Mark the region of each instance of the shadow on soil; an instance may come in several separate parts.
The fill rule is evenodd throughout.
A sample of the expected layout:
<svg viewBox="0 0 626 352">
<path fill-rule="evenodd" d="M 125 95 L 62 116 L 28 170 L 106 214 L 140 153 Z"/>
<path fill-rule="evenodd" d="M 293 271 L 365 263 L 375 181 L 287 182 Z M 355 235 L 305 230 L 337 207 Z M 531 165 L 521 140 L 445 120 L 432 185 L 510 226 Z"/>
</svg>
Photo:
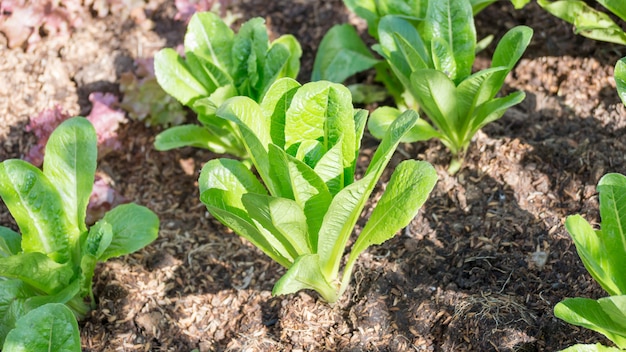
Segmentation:
<svg viewBox="0 0 626 352">
<path fill-rule="evenodd" d="M 617 109 L 606 113 L 607 117 L 602 121 L 592 116 L 578 116 L 564 101 L 563 97 L 549 97 L 527 94 L 526 100 L 519 106 L 524 114 L 506 114 L 499 120 L 485 127 L 484 131 L 493 138 L 503 138 L 518 139 L 532 147 L 522 158 L 523 166 L 542 173 L 550 179 L 548 187 L 557 197 L 556 207 L 564 210 L 562 215 L 569 215 L 580 212 L 588 213 L 597 219 L 597 202 L 588 202 L 594 196 L 597 183 L 604 174 L 611 172 L 626 173 L 626 161 L 623 156 L 626 151 L 626 146 L 622 138 L 626 132 L 623 119 Z M 621 104 L 616 92 L 612 90 L 601 93 L 604 108 Z"/>
</svg>

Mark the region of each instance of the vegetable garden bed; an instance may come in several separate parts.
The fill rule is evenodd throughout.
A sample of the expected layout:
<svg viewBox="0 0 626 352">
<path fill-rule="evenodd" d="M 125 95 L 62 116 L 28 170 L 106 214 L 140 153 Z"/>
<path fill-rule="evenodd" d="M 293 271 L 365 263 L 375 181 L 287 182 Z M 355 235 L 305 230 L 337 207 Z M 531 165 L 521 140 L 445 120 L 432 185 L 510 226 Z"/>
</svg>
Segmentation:
<svg viewBox="0 0 626 352">
<path fill-rule="evenodd" d="M 82 351 L 211 351 L 215 350 L 278 351 L 323 350 L 362 351 L 556 351 L 578 343 L 611 343 L 600 334 L 565 323 L 553 315 L 554 305 L 568 297 L 600 298 L 607 295 L 586 271 L 563 224 L 568 215 L 580 214 L 592 224 L 600 224 L 597 183 L 608 172 L 626 174 L 626 109 L 617 94 L 612 71 L 618 59 L 626 55 L 625 47 L 575 36 L 570 25 L 547 14 L 534 2 L 517 11 L 507 2 L 495 2 L 475 17 L 479 39 L 493 33 L 496 41 L 517 24 L 534 28 L 533 41 L 506 80 L 501 93 L 526 92 L 525 101 L 509 109 L 502 118 L 483 127 L 471 142 L 462 169 L 452 176 L 447 171 L 451 155 L 438 140 L 400 144 L 355 226 L 357 233 L 363 228 L 386 187 L 394 168 L 406 159 L 426 160 L 434 166 L 439 179 L 427 201 L 406 229 L 382 245 L 370 247 L 357 261 L 349 288 L 335 304 L 324 303 L 313 290 L 272 297 L 272 288 L 286 270 L 208 214 L 198 191 L 198 177 L 205 162 L 221 156 L 193 147 L 160 152 L 154 149 L 155 136 L 164 129 L 128 119 L 112 137 L 120 144 L 98 160 L 98 175 L 117 193 L 116 197 L 148 207 L 158 215 L 161 225 L 157 240 L 138 252 L 97 265 L 94 281 L 95 307 L 80 324 Z M 161 48 L 182 44 L 186 26 L 172 1 L 148 0 L 138 10 L 111 14 L 84 13 L 67 35 L 44 35 L 40 41 L 9 49 L 7 39 L 0 36 L 0 160 L 26 157 L 38 140 L 26 130 L 30 118 L 57 105 L 71 115 L 91 113 L 96 91 L 122 97 L 119 85 L 124 72 L 137 71 L 136 59 L 151 58 Z M 302 45 L 302 63 L 298 82 L 309 82 L 315 53 L 324 34 L 333 25 L 351 22 L 371 45 L 364 22 L 348 11 L 341 1 L 233 1 L 221 1 L 239 25 L 254 16 L 264 17 L 272 39 L 292 33 Z M 361 177 L 380 142 L 366 131 L 357 163 L 357 178 Z M 495 44 L 478 54 L 473 70 L 489 68 Z M 0 224 L 18 229 L 4 203 L 0 203 Z M 348 83 L 373 82 L 372 71 L 353 76 Z"/>
</svg>

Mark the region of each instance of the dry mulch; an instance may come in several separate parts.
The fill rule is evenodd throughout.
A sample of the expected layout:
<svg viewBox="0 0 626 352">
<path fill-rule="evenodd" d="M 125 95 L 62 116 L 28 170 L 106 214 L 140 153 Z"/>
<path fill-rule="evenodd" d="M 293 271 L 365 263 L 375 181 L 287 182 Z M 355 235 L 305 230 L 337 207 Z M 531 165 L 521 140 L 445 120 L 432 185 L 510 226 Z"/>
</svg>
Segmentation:
<svg viewBox="0 0 626 352">
<path fill-rule="evenodd" d="M 625 110 L 618 98 L 612 76 L 615 61 L 626 54 L 623 48 L 576 37 L 569 27 L 531 5 L 518 12 L 505 2 L 493 5 L 476 18 L 480 37 L 490 34 L 500 37 L 515 24 L 526 24 L 536 29 L 532 45 L 507 81 L 505 91 L 524 90 L 528 98 L 477 134 L 462 171 L 452 178 L 445 171 L 450 156 L 437 141 L 402 146 L 391 163 L 392 168 L 406 156 L 427 160 L 436 166 L 440 179 L 425 207 L 406 230 L 387 243 L 369 250 L 360 259 L 351 288 L 337 305 L 324 304 L 313 291 L 271 298 L 272 285 L 285 270 L 213 219 L 199 201 L 196 181 L 202 164 L 216 155 L 191 148 L 162 153 L 151 146 L 158 131 L 134 121 L 124 125 L 120 134 L 123 150 L 106 155 L 98 165 L 124 197 L 153 209 L 161 219 L 160 237 L 143 251 L 99 265 L 94 283 L 98 306 L 80 326 L 84 351 L 205 351 L 222 350 L 269 351 L 337 350 L 348 351 L 554 351 L 579 342 L 608 342 L 598 334 L 563 323 L 552 315 L 554 305 L 567 296 L 601 297 L 605 294 L 586 272 L 562 223 L 568 215 L 579 213 L 596 224 L 599 220 L 595 183 L 607 172 L 626 173 Z M 152 29 L 116 17 L 90 18 L 67 39 L 47 38 L 28 50 L 10 49 L 0 40 L 0 112 L 4 122 L 0 127 L 0 160 L 23 156 L 35 139 L 23 131 L 29 117 L 57 103 L 72 113 L 87 113 L 90 108 L 87 95 L 95 90 L 119 93 L 116 81 L 121 73 L 132 69 L 132 59 L 150 56 L 161 47 L 181 44 L 185 24 L 173 20 L 173 2 L 150 0 Z M 262 15 L 274 35 L 292 33 L 301 41 L 304 53 L 300 82 L 308 81 L 317 44 L 330 25 L 351 21 L 362 26 L 338 1 L 281 1 L 231 0 L 231 10 L 245 19 Z M 366 135 L 362 160 L 366 162 L 378 142 Z M 15 226 L 5 208 L 1 206 L 0 224 Z M 479 56 L 477 67 L 488 66 L 491 48 Z"/>
</svg>

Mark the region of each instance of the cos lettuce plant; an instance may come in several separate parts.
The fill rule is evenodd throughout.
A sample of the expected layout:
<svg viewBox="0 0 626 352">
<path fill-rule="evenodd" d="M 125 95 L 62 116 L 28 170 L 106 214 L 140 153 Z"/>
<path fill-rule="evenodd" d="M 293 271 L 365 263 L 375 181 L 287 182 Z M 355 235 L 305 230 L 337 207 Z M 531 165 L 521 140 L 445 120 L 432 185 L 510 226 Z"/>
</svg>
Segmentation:
<svg viewBox="0 0 626 352">
<path fill-rule="evenodd" d="M 384 16 L 391 15 L 395 15 L 415 20 L 420 20 L 426 17 L 428 7 L 438 2 L 438 0 L 347 0 L 343 0 L 344 4 L 353 12 L 367 21 L 369 33 L 376 38 L 378 37 L 378 31 L 377 29 L 378 23 Z M 477 14 L 489 5 L 498 0 L 468 0 L 471 6 L 473 15 Z M 527 4 L 531 0 L 511 0 L 511 3 L 517 8 L 521 8 Z"/>
<path fill-rule="evenodd" d="M 572 298 L 566 299 L 556 305 L 553 314 L 569 323 L 591 329 L 601 333 L 615 343 L 620 349 L 598 345 L 576 345 L 564 350 L 569 352 L 584 351 L 613 351 L 626 350 L 626 277 L 624 270 L 626 263 L 626 189 L 626 176 L 614 173 L 603 176 L 598 185 L 601 221 L 601 230 L 594 230 L 591 225 L 579 215 L 569 216 L 566 221 L 565 225 L 575 244 L 577 252 L 586 268 L 594 279 L 608 292 L 610 296 L 596 300 L 585 298 Z"/>
<path fill-rule="evenodd" d="M 311 81 L 328 80 L 339 83 L 355 74 L 372 68 L 376 69 L 376 80 L 384 84 L 388 94 L 394 98 L 397 106 L 403 110 L 407 108 L 419 108 L 409 94 L 395 76 L 387 62 L 376 59 L 352 26 L 345 24 L 335 26 L 328 31 L 320 44 L 315 61 Z M 351 10 L 367 22 L 369 34 L 377 40 L 380 40 L 378 27 L 381 19 L 388 15 L 397 16 L 406 19 L 419 29 L 424 21 L 428 22 L 427 16 L 429 7 L 449 6 L 448 2 L 421 0 L 344 0 L 344 4 Z M 378 86 L 363 84 L 356 84 L 349 87 L 353 93 L 353 98 L 365 103 L 384 100 L 386 97 Z M 496 0 L 463 0 L 469 3 L 471 11 L 462 13 L 464 22 L 473 25 L 473 16 Z M 488 36 L 477 44 L 475 50 L 479 51 L 490 43 L 494 36 Z M 521 8 L 530 0 L 510 0 L 517 8 Z"/>
<path fill-rule="evenodd" d="M 466 1 L 444 0 L 431 4 L 419 31 L 407 20 L 397 16 L 385 16 L 378 25 L 380 44 L 374 47 L 387 61 L 398 79 L 411 94 L 421 109 L 428 115 L 431 125 L 423 120 L 413 128 L 404 141 L 409 142 L 437 138 L 453 153 L 453 159 L 449 170 L 452 174 L 460 168 L 464 154 L 474 134 L 486 124 L 500 118 L 508 108 L 521 102 L 526 95 L 522 92 L 515 92 L 505 97 L 495 98 L 508 74 L 522 56 L 532 37 L 532 28 L 521 26 L 511 29 L 500 41 L 494 53 L 491 68 L 472 74 L 472 67 L 475 58 L 476 36 L 471 14 L 471 5 Z M 383 108 L 374 112 L 368 126 L 373 135 L 380 138 L 389 124 L 401 113 L 399 109 Z"/>
<path fill-rule="evenodd" d="M 557 1 L 539 0 L 536 2 L 545 10 L 551 14 L 574 25 L 575 33 L 592 39 L 626 45 L 626 34 L 620 25 L 614 21 L 607 13 L 598 10 L 588 5 L 590 1 L 572 0 L 561 0 Z M 601 5 L 610 12 L 626 22 L 626 1 L 620 0 L 596 0 L 595 2 Z"/>
<path fill-rule="evenodd" d="M 245 22 L 236 35 L 216 14 L 210 12 L 195 13 L 191 19 L 184 39 L 185 57 L 181 57 L 175 50 L 168 48 L 159 51 L 155 56 L 155 73 L 158 82 L 165 91 L 196 112 L 201 125 L 184 125 L 171 128 L 156 136 L 155 147 L 159 150 L 166 150 L 186 146 L 191 146 L 208 149 L 217 153 L 226 153 L 243 158 L 247 155 L 241 138 L 232 122 L 215 117 L 215 109 L 228 98 L 235 96 L 246 96 L 256 101 L 260 101 L 271 84 L 280 77 L 296 78 L 300 67 L 301 48 L 294 36 L 284 35 L 270 43 L 263 18 L 255 18 Z"/>
<path fill-rule="evenodd" d="M 601 230 L 594 230 L 588 222 L 578 215 L 568 217 L 565 224 L 568 231 L 572 237 L 578 253 L 586 268 L 592 276 L 610 296 L 596 300 L 584 298 L 571 298 L 558 303 L 554 309 L 554 315 L 572 324 L 585 327 L 601 333 L 610 339 L 622 350 L 626 350 L 626 276 L 623 271 L 626 264 L 626 197 L 626 176 L 615 173 L 603 176 L 598 184 L 601 221 Z M 614 75 L 618 93 L 622 101 L 626 104 L 626 58 L 622 58 L 615 66 Z M 618 349 L 600 345 L 585 345 L 579 344 L 564 350 L 570 352 L 595 351 L 619 351 Z"/>
<path fill-rule="evenodd" d="M 283 78 L 273 84 L 259 105 L 248 97 L 233 97 L 218 108 L 216 115 L 234 123 L 243 137 L 245 146 L 262 182 L 240 161 L 228 159 L 213 159 L 203 167 L 199 181 L 201 199 L 213 216 L 257 247 L 288 270 L 272 289 L 275 295 L 292 293 L 302 289 L 314 289 L 328 302 L 335 302 L 348 287 L 353 267 L 359 255 L 371 245 L 381 243 L 392 237 L 414 217 L 436 183 L 436 174 L 432 166 L 426 162 L 411 160 L 402 162 L 393 173 L 385 191 L 353 246 L 340 279 L 340 264 L 347 242 L 370 195 L 403 135 L 414 125 L 419 116 L 413 111 L 406 111 L 393 122 L 361 179 L 355 180 L 356 161 L 367 116 L 367 111 L 353 109 L 349 90 L 341 85 L 324 81 L 301 85 L 292 79 Z"/>
<path fill-rule="evenodd" d="M 147 208 L 134 204 L 121 205 L 106 213 L 102 219 L 88 229 L 85 223 L 86 209 L 94 182 L 97 153 L 97 138 L 94 128 L 89 121 L 80 116 L 64 121 L 51 135 L 46 146 L 43 171 L 22 160 L 14 159 L 6 160 L 0 163 L 0 196 L 13 216 L 20 230 L 20 234 L 8 228 L 0 226 L 0 320 L 0 345 L 12 334 L 11 330 L 20 328 L 20 318 L 28 316 L 28 312 L 47 303 L 62 303 L 71 309 L 77 318 L 82 318 L 94 304 L 92 288 L 92 280 L 97 263 L 139 250 L 154 240 L 158 234 L 159 221 L 156 215 Z M 38 330 L 43 326 L 35 324 L 32 329 Z"/>
</svg>

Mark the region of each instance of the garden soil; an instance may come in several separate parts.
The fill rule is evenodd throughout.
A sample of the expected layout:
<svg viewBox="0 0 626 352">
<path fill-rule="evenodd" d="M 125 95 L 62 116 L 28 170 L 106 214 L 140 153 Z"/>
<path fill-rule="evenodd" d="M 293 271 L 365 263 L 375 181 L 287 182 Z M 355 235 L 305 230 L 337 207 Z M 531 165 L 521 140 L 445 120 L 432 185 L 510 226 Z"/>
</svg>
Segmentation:
<svg viewBox="0 0 626 352">
<path fill-rule="evenodd" d="M 118 135 L 123 148 L 100 158 L 99 171 L 124 198 L 151 208 L 162 219 L 158 240 L 137 253 L 99 265 L 93 282 L 97 306 L 80 324 L 83 351 L 442 351 L 555 351 L 576 343 L 610 343 L 599 334 L 564 323 L 553 315 L 553 306 L 568 296 L 598 298 L 606 295 L 586 271 L 563 224 L 568 215 L 581 214 L 597 227 L 600 219 L 595 187 L 601 176 L 609 172 L 626 173 L 626 114 L 614 88 L 613 65 L 626 51 L 623 47 L 597 42 L 573 34 L 572 27 L 541 11 L 534 3 L 517 12 L 505 1 L 490 6 L 475 19 L 480 39 L 493 33 L 496 42 L 509 28 L 522 23 L 536 30 L 530 47 L 505 84 L 503 91 L 525 90 L 526 100 L 480 131 L 471 144 L 463 169 L 453 177 L 445 172 L 451 157 L 438 141 L 401 145 L 373 196 L 375 202 L 395 165 L 407 157 L 427 160 L 437 168 L 439 180 L 428 201 L 410 225 L 391 240 L 362 254 L 347 293 L 334 306 L 323 302 L 315 292 L 307 291 L 272 298 L 272 286 L 286 271 L 210 216 L 199 200 L 197 178 L 203 163 L 218 156 L 206 151 L 190 148 L 158 153 L 152 146 L 159 129 L 133 120 L 122 126 Z M 132 70 L 134 58 L 150 57 L 160 48 L 181 45 L 186 24 L 175 20 L 174 1 L 148 0 L 141 16 L 115 14 L 101 18 L 90 12 L 68 38 L 42 35 L 42 40 L 26 48 L 8 49 L 6 39 L 0 38 L 0 160 L 23 157 L 36 139 L 24 129 L 30 117 L 57 104 L 72 114 L 88 114 L 91 106 L 87 98 L 90 92 L 111 92 L 120 96 L 118 81 L 121 73 Z M 304 51 L 300 82 L 308 81 L 319 40 L 332 25 L 351 22 L 366 36 L 364 23 L 344 9 L 341 1 L 233 0 L 223 4 L 241 21 L 256 16 L 264 17 L 273 37 L 291 32 L 299 39 Z M 379 142 L 366 133 L 359 165 L 362 171 Z M 475 69 L 488 67 L 493 45 L 479 54 Z M 0 203 L 0 224 L 16 227 L 5 207 Z M 368 206 L 357 226 L 357 234 L 372 209 Z M 352 81 L 372 81 L 373 73 L 359 75 Z"/>
</svg>

